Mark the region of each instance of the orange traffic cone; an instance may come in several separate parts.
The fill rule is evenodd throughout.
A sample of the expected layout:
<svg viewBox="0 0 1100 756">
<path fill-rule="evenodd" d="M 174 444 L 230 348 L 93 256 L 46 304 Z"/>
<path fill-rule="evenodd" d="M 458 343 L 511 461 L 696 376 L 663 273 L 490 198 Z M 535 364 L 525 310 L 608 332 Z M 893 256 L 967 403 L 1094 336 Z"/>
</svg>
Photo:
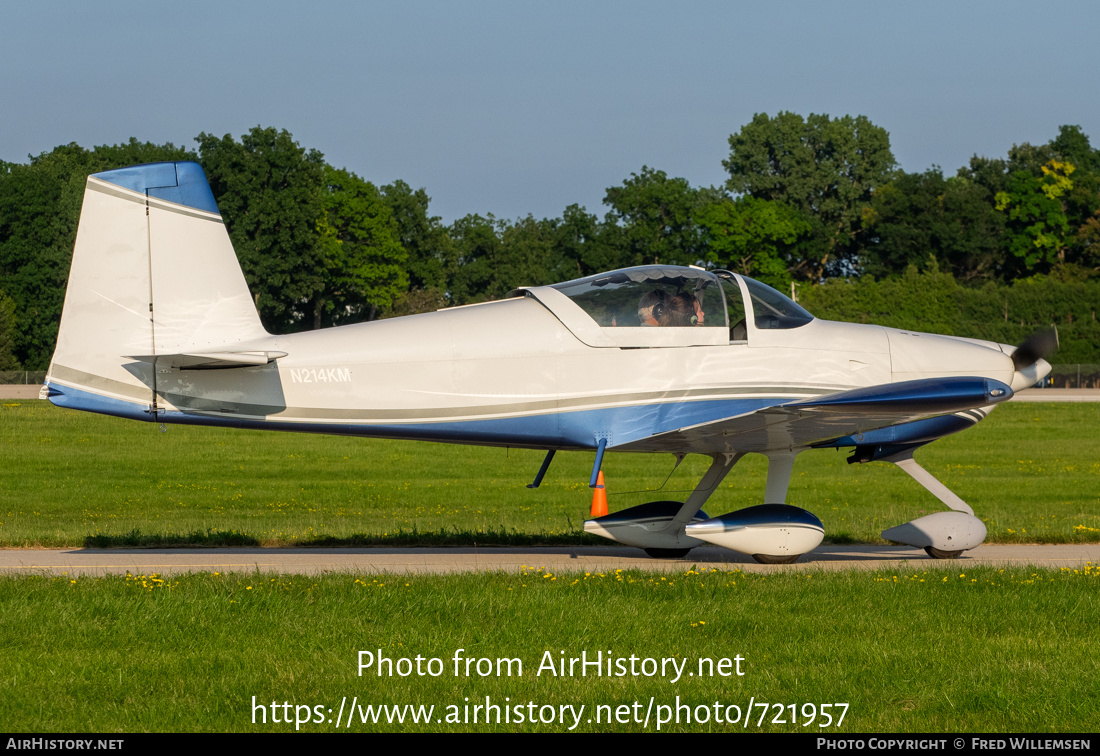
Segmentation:
<svg viewBox="0 0 1100 756">
<path fill-rule="evenodd" d="M 590 516 L 594 518 L 602 517 L 608 514 L 608 508 L 607 497 L 602 470 L 598 472 L 597 483 L 594 489 L 594 493 L 591 507 Z"/>
</svg>

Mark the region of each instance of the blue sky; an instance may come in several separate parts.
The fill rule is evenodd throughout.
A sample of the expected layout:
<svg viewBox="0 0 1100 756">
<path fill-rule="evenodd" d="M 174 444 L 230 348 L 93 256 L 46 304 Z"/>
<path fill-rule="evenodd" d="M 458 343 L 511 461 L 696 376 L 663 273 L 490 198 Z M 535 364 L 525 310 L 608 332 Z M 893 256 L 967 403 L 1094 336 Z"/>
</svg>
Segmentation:
<svg viewBox="0 0 1100 756">
<path fill-rule="evenodd" d="M 300 144 L 380 185 L 400 178 L 429 192 L 432 212 L 448 221 L 474 211 L 506 218 L 556 216 L 571 202 L 602 215 L 604 190 L 648 165 L 701 186 L 724 183 L 729 136 L 760 111 L 864 115 L 889 132 L 895 157 L 905 170 L 922 171 L 937 163 L 950 175 L 974 154 L 1002 157 L 1014 142 L 1046 143 L 1064 123 L 1078 124 L 1100 145 L 1100 105 L 1095 82 L 1100 66 L 1100 5 L 1088 2 L 771 2 L 312 2 L 55 2 L 7 3 L 0 12 L 0 159 L 19 161 L 69 141 L 89 146 L 129 139 L 193 146 L 198 132 L 240 135 L 256 124 L 288 129 Z"/>
</svg>

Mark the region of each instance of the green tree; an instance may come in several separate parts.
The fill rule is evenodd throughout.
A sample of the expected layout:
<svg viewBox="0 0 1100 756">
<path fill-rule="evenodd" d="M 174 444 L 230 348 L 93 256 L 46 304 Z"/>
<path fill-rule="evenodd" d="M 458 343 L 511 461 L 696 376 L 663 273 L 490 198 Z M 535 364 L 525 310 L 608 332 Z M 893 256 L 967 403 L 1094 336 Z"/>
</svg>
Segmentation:
<svg viewBox="0 0 1100 756">
<path fill-rule="evenodd" d="M 384 201 L 388 204 L 398 229 L 398 239 L 407 252 L 406 270 L 408 275 L 410 292 L 436 292 L 413 297 L 435 304 L 448 289 L 447 271 L 452 264 L 453 250 L 446 228 L 442 225 L 440 217 L 430 215 L 429 208 L 430 199 L 423 187 L 414 191 L 405 181 L 398 180 L 381 188 Z"/>
<path fill-rule="evenodd" d="M 1096 277 L 1100 274 L 1100 210 L 1098 210 L 1076 230 L 1073 240 L 1075 264 L 1083 273 L 1081 278 Z"/>
<path fill-rule="evenodd" d="M 622 230 L 617 224 L 614 214 L 609 213 L 602 223 L 595 215 L 587 212 L 585 208 L 576 204 L 566 207 L 560 220 L 555 225 L 555 258 L 552 262 L 551 277 L 554 282 L 589 276 L 600 272 L 631 265 L 631 261 L 625 260 Z"/>
<path fill-rule="evenodd" d="M 0 370 L 18 370 L 20 365 L 14 354 L 15 343 L 17 331 L 17 325 L 15 313 L 16 305 L 13 300 L 0 291 Z"/>
<path fill-rule="evenodd" d="M 1003 235 L 1001 268 L 1005 279 L 1057 268 L 1061 277 L 1089 277 L 1100 273 L 1100 167 L 1100 152 L 1092 148 L 1087 137 L 1078 126 L 1062 125 L 1056 138 L 1046 145 L 1014 144 L 1005 159 L 974 156 L 967 168 L 960 169 L 959 175 L 986 188 L 1002 211 L 1009 232 Z M 1051 174 L 1054 163 L 1071 165 L 1073 169 L 1069 182 Z M 1051 187 L 1060 192 L 1056 198 L 1048 196 Z"/>
<path fill-rule="evenodd" d="M 746 196 L 733 200 L 726 200 L 706 205 L 696 211 L 695 218 L 704 231 L 707 246 L 706 261 L 715 266 L 754 277 L 780 290 L 789 289 L 791 282 L 791 269 L 802 263 L 792 260 L 792 253 L 800 237 L 810 232 L 811 226 L 799 212 L 781 203 Z"/>
<path fill-rule="evenodd" d="M 270 331 L 281 332 L 312 327 L 317 320 L 304 310 L 325 288 L 325 258 L 318 225 L 325 214 L 324 199 L 325 177 L 323 155 L 316 150 L 301 148 L 288 131 L 256 126 L 237 141 L 229 134 L 219 138 L 204 132 L 197 137 L 200 159 L 227 227 L 264 324 Z"/>
<path fill-rule="evenodd" d="M 719 198 L 720 194 L 716 189 L 698 190 L 691 187 L 685 178 L 670 178 L 662 171 L 643 166 L 640 174 L 632 173 L 622 186 L 608 188 L 604 201 L 613 211 L 620 225 L 621 242 L 625 255 L 621 262 L 628 265 L 655 264 L 696 264 L 704 258 L 705 248 L 700 231 L 695 222 L 694 213 L 701 205 Z"/>
<path fill-rule="evenodd" d="M 455 221 L 449 229 L 449 236 L 456 252 L 448 277 L 450 284 L 449 299 L 452 304 L 459 305 L 491 299 L 507 290 L 508 284 L 499 277 L 500 271 L 496 264 L 501 255 L 500 223 L 490 213 L 486 216 L 471 214 Z"/>
<path fill-rule="evenodd" d="M 1071 230 L 1071 235 L 1067 240 L 1061 274 L 1068 275 L 1071 268 L 1080 272 L 1077 277 L 1100 276 L 1100 150 L 1092 149 L 1088 136 L 1081 131 L 1080 127 L 1062 125 L 1059 134 L 1050 144 L 1054 153 L 1059 159 L 1075 166 L 1073 185 L 1061 199 L 1066 218 Z"/>
<path fill-rule="evenodd" d="M 1089 173 L 1100 173 L 1100 150 L 1092 148 L 1089 137 L 1084 134 L 1080 126 L 1074 125 L 1061 125 L 1059 129 L 1059 135 L 1051 141 L 1050 146 L 1054 155 L 1077 166 L 1078 170 Z"/>
<path fill-rule="evenodd" d="M 500 297 L 518 286 L 535 286 L 551 284 L 560 280 L 556 273 L 559 268 L 556 244 L 559 237 L 557 231 L 558 221 L 551 219 L 537 219 L 529 215 L 512 223 L 506 224 L 501 228 L 501 255 L 497 263 L 500 270 L 501 285 L 499 292 Z"/>
<path fill-rule="evenodd" d="M 901 275 L 911 265 L 923 270 L 933 258 L 959 280 L 970 283 L 993 279 L 1000 271 L 1002 258 L 1001 248 L 1005 219 L 993 206 L 992 196 L 986 188 L 969 179 L 960 177 L 944 178 L 939 168 L 934 167 L 922 174 L 900 172 L 893 181 L 877 190 L 863 220 L 868 233 L 861 255 L 861 269 L 863 273 L 878 277 Z"/>
<path fill-rule="evenodd" d="M 799 211 L 813 226 L 814 242 L 804 248 L 804 264 L 797 268 L 808 280 L 818 281 L 832 272 L 849 272 L 853 269 L 863 227 L 863 210 L 869 205 L 874 191 L 892 178 L 895 165 L 887 132 L 862 116 L 832 119 L 827 115 L 812 114 L 805 119 L 795 113 L 781 112 L 773 118 L 761 113 L 729 139 L 731 154 L 723 163 L 730 176 L 727 187 L 731 192 L 783 203 Z"/>
<path fill-rule="evenodd" d="M 512 223 L 489 216 L 469 215 L 453 223 L 450 232 L 456 255 L 450 278 L 451 283 L 450 300 L 454 305 L 502 298 L 517 286 L 549 284 L 556 280 L 553 272 L 558 258 L 555 247 L 557 236 L 557 222 L 549 219 L 537 220 L 531 215 Z"/>
<path fill-rule="evenodd" d="M 1026 170 L 1017 170 L 1012 174 L 1006 190 L 996 193 L 996 209 L 1007 214 L 1008 249 L 1027 272 L 1046 272 L 1058 260 L 1064 260 L 1064 249 L 1070 229 L 1061 199 L 1073 186 L 1072 174 L 1075 167 L 1069 163 L 1052 160 L 1041 168 L 1043 176 L 1038 177 Z"/>
<path fill-rule="evenodd" d="M 324 213 L 318 222 L 323 268 L 320 288 L 314 292 L 310 305 L 314 328 L 374 319 L 379 311 L 391 307 L 395 299 L 408 288 L 408 277 L 405 271 L 407 255 L 398 238 L 399 231 L 390 209 L 375 186 L 350 172 L 326 165 L 324 169 L 325 183 L 323 198 Z"/>
</svg>

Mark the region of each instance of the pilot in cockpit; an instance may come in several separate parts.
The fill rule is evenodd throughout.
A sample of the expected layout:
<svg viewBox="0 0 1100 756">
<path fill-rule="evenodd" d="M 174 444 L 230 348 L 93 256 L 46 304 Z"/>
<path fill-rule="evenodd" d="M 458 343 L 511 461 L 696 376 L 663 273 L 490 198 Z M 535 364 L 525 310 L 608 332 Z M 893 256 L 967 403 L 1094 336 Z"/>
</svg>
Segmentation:
<svg viewBox="0 0 1100 756">
<path fill-rule="evenodd" d="M 655 326 L 664 325 L 660 321 L 664 315 L 669 298 L 667 292 L 662 289 L 652 289 L 644 294 L 639 301 L 638 308 L 638 316 L 641 326 Z"/>
<path fill-rule="evenodd" d="M 697 297 L 681 293 L 668 299 L 662 313 L 658 318 L 658 325 L 668 327 L 690 327 L 704 324 L 704 314 L 700 303 Z"/>
<path fill-rule="evenodd" d="M 653 289 L 645 294 L 639 302 L 638 315 L 641 326 L 679 327 L 691 327 L 704 324 L 704 313 L 698 297 L 683 293 L 670 296 L 664 289 Z"/>
</svg>

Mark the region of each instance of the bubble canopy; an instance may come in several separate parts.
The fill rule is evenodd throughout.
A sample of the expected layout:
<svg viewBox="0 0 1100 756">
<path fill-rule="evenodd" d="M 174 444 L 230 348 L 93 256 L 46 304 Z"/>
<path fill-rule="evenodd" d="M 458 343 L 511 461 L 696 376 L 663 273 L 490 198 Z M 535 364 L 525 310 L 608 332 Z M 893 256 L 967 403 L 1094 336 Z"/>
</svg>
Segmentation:
<svg viewBox="0 0 1100 756">
<path fill-rule="evenodd" d="M 552 286 L 567 296 L 603 327 L 680 326 L 728 327 L 719 278 L 708 271 L 668 266 L 643 266 L 604 273 Z"/>
<path fill-rule="evenodd" d="M 731 330 L 731 340 L 745 340 L 741 280 L 752 304 L 753 323 L 757 329 L 785 329 L 796 328 L 811 321 L 813 316 L 786 296 L 761 282 L 723 270 L 711 271 L 686 267 L 653 265 L 623 269 L 556 284 L 551 287 L 565 295 L 603 328 L 652 326 L 725 328 Z"/>
</svg>

